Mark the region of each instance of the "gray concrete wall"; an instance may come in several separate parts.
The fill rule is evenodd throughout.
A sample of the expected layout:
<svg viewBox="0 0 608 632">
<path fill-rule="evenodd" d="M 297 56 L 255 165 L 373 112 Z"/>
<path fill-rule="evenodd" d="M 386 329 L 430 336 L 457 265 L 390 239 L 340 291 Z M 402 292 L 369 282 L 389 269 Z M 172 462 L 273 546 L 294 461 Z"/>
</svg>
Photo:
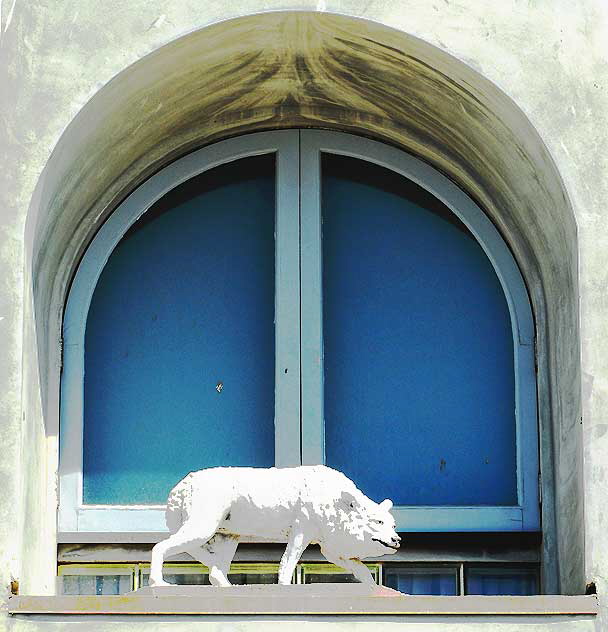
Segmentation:
<svg viewBox="0 0 608 632">
<path fill-rule="evenodd" d="M 248 0 L 233 3 L 160 1 L 51 3 L 15 1 L 0 3 L 0 149 L 2 157 L 0 175 L 0 400 L 0 484 L 0 581 L 5 599 L 11 578 L 18 578 L 27 592 L 50 592 L 55 486 L 56 428 L 49 427 L 48 411 L 57 410 L 57 348 L 46 327 L 61 322 L 57 304 L 40 296 L 61 296 L 62 287 L 36 287 L 37 279 L 46 272 L 35 266 L 44 259 L 44 219 L 35 214 L 37 208 L 62 208 L 53 197 L 59 191 L 78 191 L 77 180 L 59 188 L 61 154 L 39 180 L 66 128 L 111 79 L 152 51 L 194 30 L 225 19 L 273 9 L 318 9 L 365 18 L 416 36 L 461 61 L 513 99 L 542 139 L 561 176 L 578 225 L 580 308 L 583 389 L 582 425 L 578 417 L 579 405 L 563 384 L 580 380 L 580 372 L 571 369 L 578 358 L 562 357 L 564 373 L 559 380 L 547 375 L 547 404 L 565 423 L 544 436 L 556 472 L 545 471 L 547 481 L 555 474 L 557 490 L 568 489 L 580 520 L 582 478 L 576 443 L 578 423 L 584 436 L 585 522 L 561 522 L 562 548 L 571 545 L 582 552 L 580 536 L 585 535 L 586 565 L 563 571 L 565 585 L 575 587 L 586 580 L 597 582 L 604 616 L 608 623 L 608 601 L 603 596 L 608 589 L 608 516 L 604 511 L 608 462 L 608 292 L 608 184 L 605 146 L 608 139 L 608 59 L 608 7 L 600 0 L 572 3 L 565 0 L 485 2 L 354 0 L 307 3 Z M 578 334 L 572 304 L 562 312 L 557 301 L 553 320 L 570 313 L 560 325 L 564 333 Z M 531 144 L 526 151 L 533 164 L 547 163 L 542 144 Z M 97 123 L 94 117 L 79 118 L 83 130 L 71 138 L 83 138 Z M 562 215 L 556 214 L 554 231 L 573 232 Z M 108 196 L 97 209 L 103 211 L 121 192 L 120 182 Z M 546 300 L 547 287 L 538 282 L 538 305 Z M 79 155 L 73 143 L 58 150 Z M 69 257 L 77 258 L 78 246 L 74 243 Z M 140 121 L 131 120 L 127 130 L 135 130 Z M 544 629 L 543 623 L 534 622 L 529 629 Z M 52 280 L 65 287 L 69 279 Z M 40 305 L 34 322 L 36 295 Z M 151 155 L 147 169 L 159 158 Z M 525 259 L 524 239 L 519 261 Z M 135 174 L 144 177 L 146 165 Z"/>
</svg>

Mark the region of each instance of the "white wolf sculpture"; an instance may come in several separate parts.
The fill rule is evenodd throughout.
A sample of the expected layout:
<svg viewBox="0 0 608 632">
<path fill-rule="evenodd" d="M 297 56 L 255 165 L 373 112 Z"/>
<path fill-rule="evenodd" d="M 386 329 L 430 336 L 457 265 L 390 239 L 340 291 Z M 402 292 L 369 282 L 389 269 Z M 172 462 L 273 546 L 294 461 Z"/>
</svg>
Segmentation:
<svg viewBox="0 0 608 632">
<path fill-rule="evenodd" d="M 288 541 L 279 569 L 279 584 L 289 584 L 297 562 L 309 543 L 318 543 L 327 560 L 350 571 L 361 582 L 374 584 L 373 576 L 360 559 L 396 552 L 400 539 L 395 530 L 395 522 L 390 513 L 392 502 L 388 499 L 378 504 L 367 497 L 343 474 L 325 465 L 282 468 L 217 467 L 190 473 L 172 489 L 168 497 L 166 519 L 171 536 L 153 547 L 151 561 L 150 586 L 166 586 L 162 576 L 162 566 L 165 557 L 185 551 L 210 569 L 210 583 L 215 586 L 229 586 L 228 573 L 240 536 L 257 536 Z"/>
</svg>

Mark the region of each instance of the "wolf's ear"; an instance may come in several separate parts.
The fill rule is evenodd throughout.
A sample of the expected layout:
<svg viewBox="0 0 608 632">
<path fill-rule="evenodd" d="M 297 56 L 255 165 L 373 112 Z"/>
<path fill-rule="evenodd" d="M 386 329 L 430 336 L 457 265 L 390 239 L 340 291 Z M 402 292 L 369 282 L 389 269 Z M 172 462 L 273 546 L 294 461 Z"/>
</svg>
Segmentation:
<svg viewBox="0 0 608 632">
<path fill-rule="evenodd" d="M 393 506 L 393 502 L 389 499 L 385 499 L 379 504 L 380 508 L 384 510 L 389 511 L 391 510 Z"/>
<path fill-rule="evenodd" d="M 349 492 L 343 491 L 340 498 L 341 502 L 349 509 L 355 509 L 358 504 L 357 500 L 355 496 Z"/>
</svg>

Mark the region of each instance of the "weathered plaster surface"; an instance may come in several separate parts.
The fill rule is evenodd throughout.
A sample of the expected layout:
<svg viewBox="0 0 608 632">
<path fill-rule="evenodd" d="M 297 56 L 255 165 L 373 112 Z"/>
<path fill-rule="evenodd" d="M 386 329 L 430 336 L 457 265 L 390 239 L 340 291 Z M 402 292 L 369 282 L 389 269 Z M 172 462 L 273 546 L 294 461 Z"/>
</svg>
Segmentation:
<svg viewBox="0 0 608 632">
<path fill-rule="evenodd" d="M 432 617 L 422 620 L 418 617 L 373 617 L 362 621 L 338 616 L 332 617 L 315 617 L 314 621 L 296 617 L 280 620 L 276 617 L 260 617 L 256 620 L 243 621 L 242 618 L 229 616 L 196 618 L 187 616 L 165 617 L 159 621 L 144 617 L 134 617 L 121 621 L 116 621 L 116 617 L 93 617 L 71 616 L 68 629 L 76 631 L 99 632 L 103 631 L 114 632 L 127 629 L 144 629 L 148 632 L 231 632 L 257 632 L 261 630 L 275 632 L 375 632 L 379 629 L 389 632 L 434 632 L 438 630 L 449 632 L 485 632 L 490 629 L 497 632 L 592 632 L 596 630 L 593 619 L 573 617 L 557 617 L 553 618 L 531 617 L 523 621 L 519 618 L 507 617 L 486 618 L 481 616 L 464 620 L 459 617 Z M 16 617 L 11 623 L 10 632 L 29 632 L 40 629 L 50 632 L 63 632 L 67 627 L 60 617 L 31 617 Z"/>
<path fill-rule="evenodd" d="M 54 454 L 53 436 L 46 438 L 42 411 L 56 406 L 56 401 L 42 401 L 34 383 L 48 381 L 46 365 L 38 377 L 35 342 L 37 333 L 32 325 L 31 296 L 25 293 L 29 270 L 24 271 L 23 236 L 28 209 L 38 178 L 61 134 L 85 104 L 109 80 L 143 56 L 189 32 L 223 19 L 274 9 L 317 9 L 317 3 L 273 2 L 266 0 L 243 0 L 235 3 L 164 0 L 143 0 L 126 3 L 116 1 L 67 3 L 17 2 L 9 19 L 10 6 L 2 5 L 0 52 L 0 147 L 2 167 L 0 174 L 0 437 L 3 452 L 0 461 L 0 580 L 5 590 L 11 574 L 20 575 L 21 546 L 14 525 L 26 524 L 33 535 L 50 523 L 37 512 L 25 522 L 21 502 L 33 507 L 46 504 L 49 516 L 54 510 L 52 469 L 46 461 L 47 452 Z M 585 442 L 586 579 L 597 581 L 600 596 L 608 591 L 608 514 L 605 510 L 608 463 L 608 264 L 608 189 L 606 147 L 608 139 L 608 63 L 605 43 L 608 39 L 608 9 L 602 0 L 524 2 L 456 1 L 327 0 L 320 5 L 329 11 L 370 19 L 417 36 L 467 63 L 508 94 L 530 119 L 555 160 L 576 214 L 580 252 L 581 324 L 584 381 L 583 418 Z M 27 566 L 49 554 L 48 550 L 25 539 Z M 575 472 L 568 475 L 568 462 L 575 466 L 577 459 L 565 453 L 558 483 L 568 487 Z M 555 405 L 567 408 L 564 417 L 574 422 L 577 402 L 562 402 L 555 393 Z M 26 489 L 21 493 L 20 459 L 41 475 L 25 477 Z M 566 370 L 577 359 L 564 357 L 564 380 L 579 378 Z M 578 524 L 573 520 L 565 540 L 577 541 Z M 562 629 L 588 629 L 589 622 L 569 623 Z M 32 628 L 33 622 L 15 621 L 13 629 Z M 120 184 L 105 200 L 107 204 L 119 196 Z M 521 624 L 503 623 L 505 629 L 524 629 Z M 30 226 L 29 245 L 31 254 L 35 226 Z M 159 116 L 164 116 L 164 101 L 157 102 Z M 415 623 L 411 629 L 432 629 L 428 625 Z M 608 604 L 601 599 L 602 605 L 608 626 Z M 40 581 L 30 577 L 25 583 L 37 587 Z M 525 629 L 546 629 L 541 622 Z M 26 386 L 21 385 L 22 357 Z M 566 226 L 556 226 L 556 232 L 572 230 Z M 234 623 L 234 629 L 244 629 L 246 624 Z M 82 122 L 93 127 L 94 118 Z"/>
<path fill-rule="evenodd" d="M 9 91 L 17 88 L 17 83 L 11 76 L 11 67 L 19 65 L 15 56 L 10 57 L 0 38 L 0 109 L 0 162 L 2 174 L 0 178 L 0 423 L 0 487 L 2 494 L 0 505 L 0 604 L 5 604 L 9 583 L 20 576 L 19 553 L 21 542 L 15 531 L 15 524 L 19 522 L 20 509 L 18 500 L 20 495 L 21 382 L 22 298 L 23 276 L 23 229 L 27 204 L 27 193 L 22 192 L 21 171 L 18 160 L 25 158 L 25 154 L 15 142 L 9 111 L 12 104 Z M 0 33 L 11 22 L 3 12 L 0 22 Z"/>
<path fill-rule="evenodd" d="M 348 632 L 376 632 L 379 626 L 389 632 L 427 632 L 439 629 L 449 632 L 479 632 L 488 630 L 490 626 L 499 632 L 545 632 L 549 629 L 553 632 L 591 632 L 595 629 L 592 620 L 578 620 L 562 617 L 548 623 L 539 618 L 523 622 L 515 623 L 507 617 L 492 621 L 478 616 L 475 620 L 459 621 L 451 617 L 436 617 L 424 622 L 402 617 L 390 619 L 384 617 L 357 621 L 340 617 L 319 617 L 312 621 L 294 619 L 290 620 L 277 620 L 271 617 L 262 617 L 257 620 L 243 621 L 235 617 L 206 617 L 202 620 L 184 616 L 177 618 L 167 618 L 163 621 L 154 621 L 139 618 L 136 624 L 135 618 L 129 619 L 131 626 L 135 627 L 140 625 L 150 632 L 173 632 L 177 629 L 181 632 L 246 632 L 263 630 L 287 632 Z M 112 632 L 127 629 L 124 623 L 113 618 L 100 616 L 93 619 L 85 617 L 71 617 L 69 629 L 74 631 L 87 630 L 94 632 L 105 630 Z M 67 629 L 64 622 L 45 617 L 44 627 L 39 627 L 43 617 L 20 617 L 15 619 L 10 628 L 11 632 L 30 632 L 37 629 L 43 629 L 49 632 L 58 632 Z"/>
</svg>

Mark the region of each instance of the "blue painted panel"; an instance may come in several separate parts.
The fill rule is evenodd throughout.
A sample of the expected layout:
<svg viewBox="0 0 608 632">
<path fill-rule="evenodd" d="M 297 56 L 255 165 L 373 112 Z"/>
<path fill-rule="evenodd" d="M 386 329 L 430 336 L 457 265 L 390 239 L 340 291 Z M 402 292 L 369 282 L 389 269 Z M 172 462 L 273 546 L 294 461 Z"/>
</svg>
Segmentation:
<svg viewBox="0 0 608 632">
<path fill-rule="evenodd" d="M 169 489 L 190 470 L 219 465 L 273 466 L 274 462 L 274 249 L 275 195 L 274 156 L 248 158 L 208 171 L 166 195 L 129 230 L 112 254 L 97 284 L 88 316 L 85 343 L 85 407 L 83 469 L 84 503 L 92 504 L 164 503 Z"/>
<path fill-rule="evenodd" d="M 417 186 L 387 169 L 350 158 L 325 155 L 322 162 L 324 371 L 326 462 L 349 475 L 364 492 L 377 501 L 389 496 L 397 505 L 517 505 L 514 358 L 511 323 L 506 299 L 492 265 L 470 232 L 444 205 Z"/>
<path fill-rule="evenodd" d="M 394 568 L 386 566 L 384 570 L 384 585 L 409 595 L 439 595 L 454 596 L 458 594 L 456 573 L 455 569 L 442 571 L 436 570 L 413 570 Z"/>
<path fill-rule="evenodd" d="M 538 572 L 534 569 L 512 569 L 496 568 L 494 569 L 468 569 L 465 576 L 466 594 L 475 595 L 534 595 L 539 593 L 538 580 Z"/>
</svg>

